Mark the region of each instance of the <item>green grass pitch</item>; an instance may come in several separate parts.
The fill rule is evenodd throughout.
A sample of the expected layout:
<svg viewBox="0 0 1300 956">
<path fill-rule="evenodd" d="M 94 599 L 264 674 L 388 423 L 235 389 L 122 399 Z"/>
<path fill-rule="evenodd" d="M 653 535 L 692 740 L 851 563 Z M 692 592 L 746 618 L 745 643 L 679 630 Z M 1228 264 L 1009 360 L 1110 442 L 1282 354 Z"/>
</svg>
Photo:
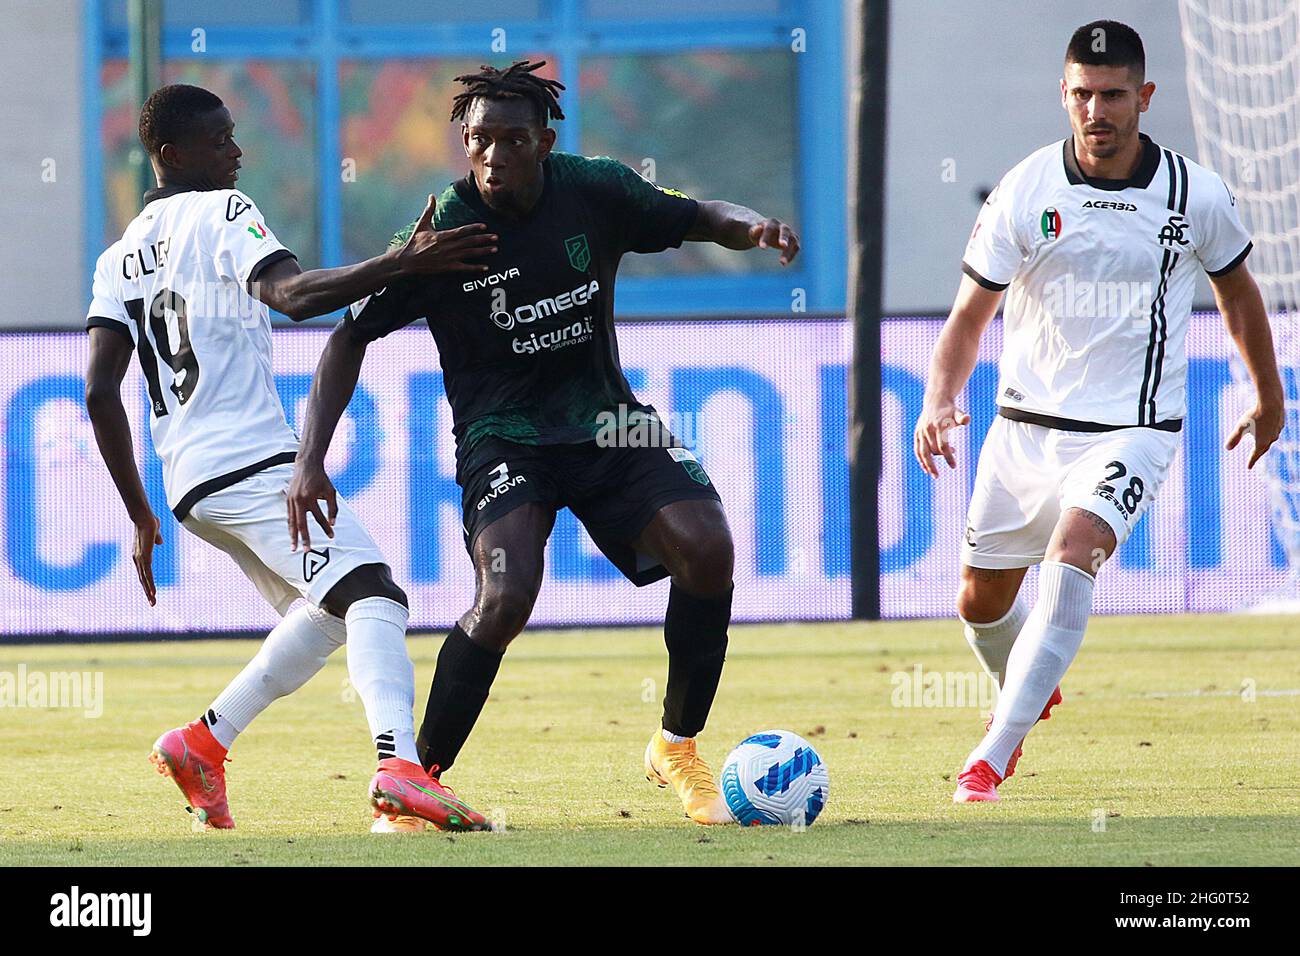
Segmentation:
<svg viewBox="0 0 1300 956">
<path fill-rule="evenodd" d="M 725 677 L 701 748 L 717 770 L 730 747 L 753 731 L 782 727 L 810 736 L 830 768 L 830 800 L 821 818 L 803 833 L 780 828 L 697 827 L 684 818 L 674 796 L 644 781 L 642 751 L 657 722 L 667 657 L 656 629 L 524 633 L 508 654 L 481 722 L 448 780 L 472 804 L 506 822 L 504 833 L 373 836 L 364 792 L 374 763 L 361 705 L 348 689 L 342 652 L 300 692 L 273 705 L 234 746 L 227 770 L 236 831 L 195 833 L 173 783 L 156 774 L 145 758 L 157 733 L 193 718 L 256 650 L 254 641 L 2 647 L 0 672 L 102 671 L 104 714 L 95 720 L 69 709 L 0 708 L 0 863 L 45 865 L 860 864 L 1297 865 L 1300 860 L 1300 626 L 1290 617 L 1096 617 L 1064 685 L 1065 703 L 1030 735 L 1019 769 L 997 805 L 951 805 L 955 773 L 983 730 L 978 706 L 899 706 L 896 673 L 973 671 L 974 660 L 953 621 L 734 626 Z M 417 714 L 421 712 L 441 637 L 417 636 L 409 644 L 417 669 Z"/>
</svg>

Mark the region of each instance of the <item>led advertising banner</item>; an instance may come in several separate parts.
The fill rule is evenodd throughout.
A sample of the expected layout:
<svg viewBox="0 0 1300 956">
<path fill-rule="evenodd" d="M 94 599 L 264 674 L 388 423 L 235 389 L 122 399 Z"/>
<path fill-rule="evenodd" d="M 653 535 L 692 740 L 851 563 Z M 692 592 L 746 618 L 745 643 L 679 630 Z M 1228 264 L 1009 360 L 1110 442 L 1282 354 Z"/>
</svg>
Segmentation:
<svg viewBox="0 0 1300 956">
<path fill-rule="evenodd" d="M 657 408 L 681 440 L 695 451 L 723 498 L 737 550 L 735 614 L 737 620 L 815 619 L 848 615 L 847 500 L 845 361 L 849 333 L 843 321 L 749 321 L 626 324 L 618 330 L 622 364 L 635 394 Z M 228 557 L 180 527 L 166 509 L 159 462 L 148 439 L 146 390 L 135 361 L 121 391 L 134 429 L 138 460 L 162 527 L 164 545 L 153 556 L 158 606 L 147 606 L 131 560 L 131 527 L 96 447 L 82 399 L 89 338 L 83 334 L 5 335 L 8 370 L 0 384 L 0 409 L 4 413 L 3 626 L 7 633 L 266 630 L 277 618 Z M 411 599 L 413 626 L 445 628 L 471 606 L 474 590 L 473 570 L 464 546 L 450 415 L 434 341 L 421 324 L 371 344 L 356 394 L 336 434 L 327 466 L 337 487 L 373 535 Z M 668 582 L 636 589 L 600 554 L 568 510 L 557 519 L 546 557 L 546 574 L 531 622 L 541 625 L 662 621 Z M 328 332 L 289 328 L 274 334 L 276 381 L 291 424 L 298 428 L 313 372 Z"/>
<path fill-rule="evenodd" d="M 1231 344 L 1217 315 L 1194 315 L 1187 335 L 1189 413 L 1182 432 L 1182 448 L 1158 497 L 1125 544 L 1102 571 L 1094 597 L 1094 609 L 1101 613 L 1234 611 L 1251 605 L 1282 586 L 1286 577 L 1284 555 L 1271 530 L 1263 464 L 1248 472 L 1249 438 L 1235 452 L 1226 452 L 1223 445 L 1242 414 L 1253 407 L 1253 390 L 1235 384 L 1230 365 Z M 992 323 L 981 344 L 980 362 L 957 406 L 972 414 L 971 426 L 951 432 L 958 465 L 953 472 L 940 460 L 941 478 L 933 481 L 918 468 L 911 450 L 914 424 L 921 410 L 928 359 L 942 322 L 927 318 L 888 321 L 882 334 L 884 463 L 880 505 L 883 614 L 892 617 L 951 616 L 958 578 L 959 544 L 966 527 L 966 513 L 982 440 L 996 414 L 997 366 L 1002 330 L 1000 319 Z M 1026 595 L 1036 595 L 1036 570 L 1026 578 Z M 1288 377 L 1287 386 L 1294 398 L 1296 383 Z"/>
<path fill-rule="evenodd" d="M 618 332 L 622 362 L 635 392 L 662 412 L 680 438 L 696 452 L 722 495 L 737 547 L 736 620 L 803 620 L 847 617 L 850 608 L 847 431 L 849 328 L 844 321 L 730 320 L 624 324 Z M 146 390 L 134 362 L 123 388 L 143 477 L 163 523 L 164 545 L 154 553 L 158 606 L 147 606 L 131 563 L 129 523 L 97 451 L 82 399 L 89 339 L 83 334 L 4 335 L 8 370 L 0 382 L 4 461 L 0 603 L 5 633 L 26 635 L 263 630 L 275 623 L 273 613 L 228 557 L 180 528 L 165 508 L 159 464 L 148 438 Z M 1157 502 L 1101 578 L 1095 606 L 1107 613 L 1229 610 L 1249 605 L 1285 580 L 1284 558 L 1270 530 L 1263 480 L 1245 469 L 1246 453 L 1221 448 L 1249 396 L 1232 383 L 1227 339 L 1216 316 L 1197 316 L 1189 333 L 1189 412 L 1181 453 Z M 370 346 L 359 387 L 326 461 L 337 486 L 375 537 L 412 600 L 414 626 L 443 629 L 471 605 L 474 575 L 463 544 L 450 421 L 434 342 L 421 326 L 396 333 Z M 884 472 L 880 500 L 883 611 L 887 617 L 950 616 L 978 442 L 993 419 L 1000 326 L 991 327 L 963 406 L 973 414 L 972 427 L 954 432 L 959 467 L 931 482 L 912 461 L 911 431 L 922 400 L 925 371 L 939 319 L 890 319 L 883 331 Z M 652 623 L 662 620 L 667 583 L 635 589 L 606 561 L 567 510 L 556 521 L 533 625 Z M 277 383 L 292 425 L 299 421 L 326 331 L 291 329 L 275 332 Z"/>
</svg>

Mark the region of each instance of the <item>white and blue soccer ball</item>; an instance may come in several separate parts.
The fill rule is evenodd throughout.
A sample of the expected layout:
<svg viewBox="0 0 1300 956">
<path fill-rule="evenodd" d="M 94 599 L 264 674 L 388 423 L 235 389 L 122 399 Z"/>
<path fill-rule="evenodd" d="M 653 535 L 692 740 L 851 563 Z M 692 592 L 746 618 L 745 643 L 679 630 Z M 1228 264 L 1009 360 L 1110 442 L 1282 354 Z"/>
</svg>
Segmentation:
<svg viewBox="0 0 1300 956">
<path fill-rule="evenodd" d="M 825 806 L 829 790 L 829 777 L 827 767 L 813 746 L 802 737 L 789 731 L 771 730 L 754 734 L 742 741 L 728 756 L 722 769 L 721 784 L 724 798 L 732 814 L 741 825 L 811 825 Z"/>
</svg>

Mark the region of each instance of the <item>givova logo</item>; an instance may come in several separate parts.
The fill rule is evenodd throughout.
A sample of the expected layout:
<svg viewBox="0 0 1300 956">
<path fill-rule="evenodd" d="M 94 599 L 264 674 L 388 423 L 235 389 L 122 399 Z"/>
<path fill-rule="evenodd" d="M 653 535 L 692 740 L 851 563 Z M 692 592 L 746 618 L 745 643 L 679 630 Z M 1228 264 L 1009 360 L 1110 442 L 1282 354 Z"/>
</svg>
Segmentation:
<svg viewBox="0 0 1300 956">
<path fill-rule="evenodd" d="M 51 898 L 50 925 L 56 927 L 130 927 L 134 936 L 148 936 L 151 931 L 151 915 L 152 901 L 150 893 L 82 893 L 77 885 L 73 885 L 68 893 L 56 893 Z"/>
<path fill-rule="evenodd" d="M 476 510 L 481 511 L 487 504 L 517 485 L 526 483 L 526 477 L 522 475 L 510 477 L 507 462 L 501 462 L 491 470 L 490 490 L 480 499 L 476 506 Z"/>
</svg>

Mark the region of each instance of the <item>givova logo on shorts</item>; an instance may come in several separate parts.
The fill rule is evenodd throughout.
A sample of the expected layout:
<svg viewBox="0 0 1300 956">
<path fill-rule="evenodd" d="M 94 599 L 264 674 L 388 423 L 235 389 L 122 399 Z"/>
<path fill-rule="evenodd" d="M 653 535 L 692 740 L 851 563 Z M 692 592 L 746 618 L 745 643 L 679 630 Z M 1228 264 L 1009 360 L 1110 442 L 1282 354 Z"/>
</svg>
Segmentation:
<svg viewBox="0 0 1300 956">
<path fill-rule="evenodd" d="M 487 504 L 517 485 L 526 483 L 526 477 L 522 475 L 513 477 L 509 475 L 507 463 L 501 462 L 491 470 L 490 474 L 494 475 L 490 482 L 490 489 L 479 501 L 476 506 L 476 510 L 481 511 Z"/>
</svg>

